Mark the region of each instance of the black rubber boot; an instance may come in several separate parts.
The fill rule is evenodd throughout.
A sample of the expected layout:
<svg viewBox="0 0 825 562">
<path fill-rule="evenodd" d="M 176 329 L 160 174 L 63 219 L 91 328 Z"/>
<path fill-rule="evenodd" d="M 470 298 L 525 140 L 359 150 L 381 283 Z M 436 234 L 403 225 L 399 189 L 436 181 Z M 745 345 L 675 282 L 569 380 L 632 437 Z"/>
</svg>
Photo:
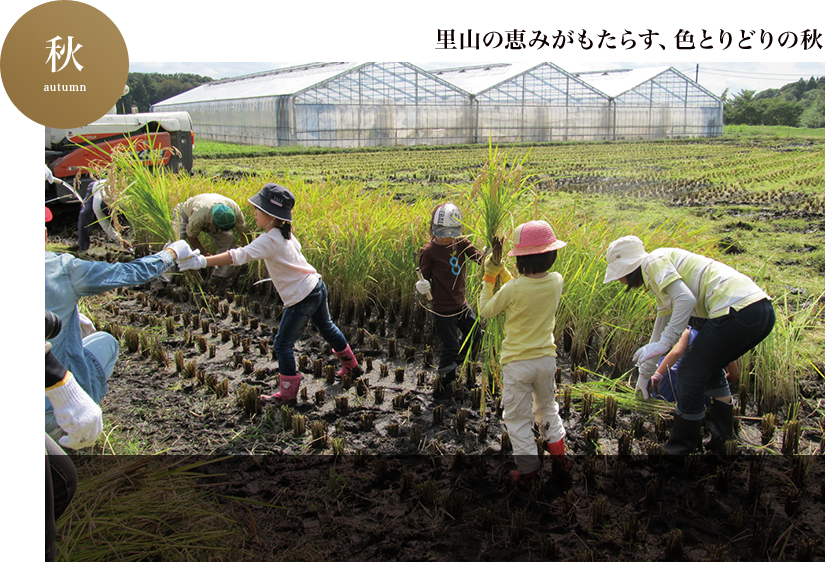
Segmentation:
<svg viewBox="0 0 825 562">
<path fill-rule="evenodd" d="M 696 451 L 701 443 L 701 434 L 702 420 L 687 420 L 679 415 L 674 415 L 673 425 L 669 439 L 664 446 L 664 453 L 668 455 L 688 455 Z"/>
<path fill-rule="evenodd" d="M 716 453 L 722 453 L 725 449 L 725 444 L 729 441 L 736 439 L 733 426 L 733 405 L 717 400 L 713 400 L 710 407 L 709 426 L 710 428 L 711 438 L 705 447 L 709 450 Z"/>
</svg>

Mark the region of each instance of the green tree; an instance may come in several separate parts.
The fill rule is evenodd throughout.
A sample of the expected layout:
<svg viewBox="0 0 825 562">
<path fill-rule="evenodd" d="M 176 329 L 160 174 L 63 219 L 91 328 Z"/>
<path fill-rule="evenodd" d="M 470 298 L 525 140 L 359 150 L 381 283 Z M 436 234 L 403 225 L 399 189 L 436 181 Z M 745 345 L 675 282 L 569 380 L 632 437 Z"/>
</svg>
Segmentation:
<svg viewBox="0 0 825 562">
<path fill-rule="evenodd" d="M 825 128 L 825 96 L 819 96 L 821 97 L 817 100 L 801 114 L 799 121 L 800 121 L 800 126 L 808 128 Z"/>
<path fill-rule="evenodd" d="M 750 125 L 758 124 L 757 122 L 760 118 L 754 98 L 755 90 L 742 90 L 725 103 L 724 108 L 724 124 L 739 125 L 743 124 Z"/>
<path fill-rule="evenodd" d="M 799 127 L 799 120 L 804 108 L 801 104 L 776 98 L 762 100 L 756 102 L 759 117 L 758 122 L 752 124 L 771 126 L 780 126 Z"/>
<path fill-rule="evenodd" d="M 138 112 L 148 112 L 152 105 L 196 87 L 204 83 L 211 82 L 213 78 L 187 73 L 168 74 L 152 73 L 129 73 L 127 80 L 130 92 L 117 102 L 118 113 L 132 113 L 132 107 L 136 107 Z"/>
</svg>

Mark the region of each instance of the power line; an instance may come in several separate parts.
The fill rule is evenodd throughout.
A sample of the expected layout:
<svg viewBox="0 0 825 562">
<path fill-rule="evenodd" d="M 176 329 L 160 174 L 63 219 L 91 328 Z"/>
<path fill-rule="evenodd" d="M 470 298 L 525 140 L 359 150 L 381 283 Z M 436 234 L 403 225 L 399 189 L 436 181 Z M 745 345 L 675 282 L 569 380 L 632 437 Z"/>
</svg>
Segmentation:
<svg viewBox="0 0 825 562">
<path fill-rule="evenodd" d="M 746 75 L 738 76 L 740 75 L 733 75 L 705 70 L 700 67 L 700 76 L 704 75 L 721 76 L 734 79 L 751 79 L 763 81 L 772 81 L 788 83 L 795 81 L 795 80 L 775 75 L 773 77 L 761 75 L 748 76 Z M 804 77 L 797 75 L 788 75 L 798 78 L 804 78 Z"/>
<path fill-rule="evenodd" d="M 802 72 L 790 74 L 791 73 L 772 73 L 749 71 L 731 70 L 700 66 L 700 72 L 717 73 L 721 75 L 729 74 L 736 75 L 754 77 L 764 77 L 770 79 L 766 77 L 802 77 L 807 74 Z M 814 76 L 818 73 L 811 73 L 810 75 Z"/>
</svg>

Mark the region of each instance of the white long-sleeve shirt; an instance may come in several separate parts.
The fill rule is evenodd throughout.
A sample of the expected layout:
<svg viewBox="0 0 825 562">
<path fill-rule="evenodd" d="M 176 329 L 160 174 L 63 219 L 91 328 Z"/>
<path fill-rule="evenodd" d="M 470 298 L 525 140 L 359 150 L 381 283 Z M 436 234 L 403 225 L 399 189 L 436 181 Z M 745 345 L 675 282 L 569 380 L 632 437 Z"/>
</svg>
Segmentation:
<svg viewBox="0 0 825 562">
<path fill-rule="evenodd" d="M 248 245 L 243 247 L 229 250 L 234 265 L 240 265 L 259 259 L 264 260 L 267 270 L 272 281 L 285 306 L 292 306 L 302 301 L 315 287 L 321 276 L 313 266 L 309 264 L 301 251 L 301 245 L 293 233 L 287 241 L 278 229 L 274 228 L 258 237 Z"/>
<path fill-rule="evenodd" d="M 107 196 L 106 189 L 106 180 L 98 180 L 92 184 L 93 210 L 98 223 L 110 239 L 118 242 L 122 242 L 122 238 L 112 225 L 110 217 L 103 209 L 103 204 Z"/>
<path fill-rule="evenodd" d="M 770 298 L 751 278 L 718 261 L 677 248 L 659 248 L 646 256 L 641 264 L 644 282 L 657 299 L 657 320 L 651 342 L 662 340 L 672 346 L 678 340 L 685 328 L 691 315 L 701 318 L 716 318 L 726 315 L 732 309 L 739 310 L 762 299 Z"/>
</svg>

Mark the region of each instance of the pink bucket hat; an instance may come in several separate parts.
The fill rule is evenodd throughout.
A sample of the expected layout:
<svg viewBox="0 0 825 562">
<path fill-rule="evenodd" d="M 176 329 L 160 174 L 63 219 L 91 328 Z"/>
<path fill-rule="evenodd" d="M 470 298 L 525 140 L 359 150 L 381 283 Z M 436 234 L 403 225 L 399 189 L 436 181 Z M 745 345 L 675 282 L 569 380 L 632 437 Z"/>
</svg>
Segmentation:
<svg viewBox="0 0 825 562">
<path fill-rule="evenodd" d="M 536 220 L 519 225 L 515 230 L 513 235 L 514 249 L 508 253 L 508 256 L 520 256 L 544 253 L 550 251 L 559 249 L 565 246 L 566 242 L 558 240 L 552 228 L 548 222 L 543 220 Z"/>
</svg>

